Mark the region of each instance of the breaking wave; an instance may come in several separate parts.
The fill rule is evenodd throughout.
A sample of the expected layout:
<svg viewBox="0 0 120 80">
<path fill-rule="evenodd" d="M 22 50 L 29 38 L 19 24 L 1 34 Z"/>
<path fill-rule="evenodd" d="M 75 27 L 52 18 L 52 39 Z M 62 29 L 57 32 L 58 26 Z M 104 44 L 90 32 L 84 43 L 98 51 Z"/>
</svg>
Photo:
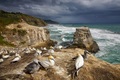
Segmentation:
<svg viewBox="0 0 120 80">
<path fill-rule="evenodd" d="M 119 51 L 120 46 L 120 34 L 117 34 L 111 31 L 103 29 L 98 29 L 97 27 L 95 28 L 90 28 L 91 33 L 93 37 L 98 44 L 100 48 L 100 50 L 95 56 L 99 57 L 99 58 L 107 61 L 113 63 L 120 63 L 120 57 L 119 59 L 120 55 L 119 56 L 120 50 Z M 60 43 L 66 41 L 72 41 L 73 39 L 73 34 L 75 31 L 77 27 L 76 26 L 70 27 L 61 25 L 57 24 L 59 25 L 53 24 L 48 25 L 47 27 L 50 31 L 50 35 L 52 39 L 58 41 Z"/>
</svg>

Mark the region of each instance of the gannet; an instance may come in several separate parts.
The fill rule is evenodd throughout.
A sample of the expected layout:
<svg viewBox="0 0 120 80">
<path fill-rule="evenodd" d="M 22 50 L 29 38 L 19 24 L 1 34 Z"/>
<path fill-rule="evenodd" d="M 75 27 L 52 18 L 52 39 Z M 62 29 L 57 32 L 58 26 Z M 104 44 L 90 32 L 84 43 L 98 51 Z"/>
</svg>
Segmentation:
<svg viewBox="0 0 120 80">
<path fill-rule="evenodd" d="M 57 47 L 55 48 L 60 50 L 64 47 L 62 45 L 58 45 L 59 46 L 55 46 Z"/>
<path fill-rule="evenodd" d="M 32 51 L 36 51 L 36 47 L 35 49 L 33 46 Z"/>
<path fill-rule="evenodd" d="M 21 57 L 17 52 L 15 55 L 15 58 L 11 61 L 12 63 L 17 62 L 21 59 Z"/>
<path fill-rule="evenodd" d="M 34 54 L 36 57 L 42 54 L 42 51 L 38 49 L 37 49 L 35 54 Z"/>
<path fill-rule="evenodd" d="M 37 59 L 34 59 L 34 61 L 26 66 L 24 70 L 23 71 L 27 74 L 32 74 L 40 69 L 40 66 Z"/>
<path fill-rule="evenodd" d="M 77 71 L 76 70 L 76 75 L 78 75 L 79 70 L 84 64 L 84 60 L 81 54 L 78 54 L 78 57 L 75 61 L 75 68 Z"/>
<path fill-rule="evenodd" d="M 61 45 L 59 45 L 58 48 L 61 49 L 64 47 Z"/>
<path fill-rule="evenodd" d="M 73 76 L 78 76 L 78 73 L 80 69 L 84 64 L 84 60 L 87 56 L 87 53 L 90 53 L 88 51 L 84 50 L 84 54 L 82 55 L 78 53 L 78 55 L 75 61 L 75 70 L 73 74 Z"/>
<path fill-rule="evenodd" d="M 25 51 L 26 55 L 27 54 L 31 52 L 29 48 L 26 48 Z"/>
<path fill-rule="evenodd" d="M 10 57 L 10 55 L 9 54 L 5 55 L 3 53 L 2 58 L 6 59 Z"/>
<path fill-rule="evenodd" d="M 41 50 L 47 50 L 47 48 L 45 47 L 41 47 Z"/>
<path fill-rule="evenodd" d="M 72 73 L 73 80 L 76 76 L 78 76 L 78 73 L 80 69 L 84 64 L 84 60 L 81 54 L 78 53 L 77 57 L 75 61 L 75 69 Z"/>
<path fill-rule="evenodd" d="M 4 60 L 2 57 L 0 60 L 0 62 L 1 64 Z"/>
<path fill-rule="evenodd" d="M 48 60 L 43 61 L 39 61 L 39 63 L 41 66 L 42 67 L 46 69 L 47 69 L 55 65 L 55 60 L 53 56 L 49 56 L 48 59 Z"/>
<path fill-rule="evenodd" d="M 85 59 L 87 58 L 87 54 L 91 54 L 86 50 L 84 50 L 84 55 L 81 56 Z"/>
<path fill-rule="evenodd" d="M 49 49 L 48 52 L 50 55 L 53 55 L 55 51 L 53 49 Z"/>
</svg>

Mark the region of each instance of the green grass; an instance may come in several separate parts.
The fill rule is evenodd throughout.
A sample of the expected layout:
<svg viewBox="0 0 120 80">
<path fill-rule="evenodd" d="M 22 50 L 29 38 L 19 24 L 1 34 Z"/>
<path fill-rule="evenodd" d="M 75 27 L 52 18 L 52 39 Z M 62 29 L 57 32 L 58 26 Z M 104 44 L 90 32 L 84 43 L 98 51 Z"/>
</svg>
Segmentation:
<svg viewBox="0 0 120 80">
<path fill-rule="evenodd" d="M 23 20 L 27 23 L 31 25 L 40 26 L 46 26 L 47 24 L 42 20 L 38 18 L 34 17 L 24 14 L 23 14 L 19 12 L 13 13 L 15 12 L 6 12 L 2 10 L 0 10 L 0 45 L 13 45 L 11 44 L 6 41 L 4 41 L 4 37 L 1 36 L 3 35 L 7 35 L 12 32 L 10 31 L 13 31 L 13 34 L 17 34 L 16 33 L 20 36 L 23 36 L 27 34 L 28 33 L 24 30 L 16 29 L 11 30 L 6 28 L 7 25 L 12 24 L 18 23 L 23 21 Z M 18 28 L 20 27 L 19 25 Z"/>
<path fill-rule="evenodd" d="M 16 46 L 12 44 L 7 42 L 8 41 L 4 41 L 4 37 L 0 35 L 0 45 L 7 46 L 5 45 L 10 46 Z"/>
<path fill-rule="evenodd" d="M 12 29 L 13 34 L 19 33 L 17 34 L 20 36 L 25 36 L 27 34 L 26 30 L 24 30 Z"/>
</svg>

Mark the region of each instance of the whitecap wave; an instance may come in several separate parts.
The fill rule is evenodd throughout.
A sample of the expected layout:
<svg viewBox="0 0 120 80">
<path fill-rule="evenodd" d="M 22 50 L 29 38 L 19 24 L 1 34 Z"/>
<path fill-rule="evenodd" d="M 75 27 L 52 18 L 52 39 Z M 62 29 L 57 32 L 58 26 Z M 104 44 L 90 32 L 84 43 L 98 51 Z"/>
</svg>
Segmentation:
<svg viewBox="0 0 120 80">
<path fill-rule="evenodd" d="M 106 30 L 95 28 L 90 28 L 91 33 L 93 37 L 98 44 L 100 48 L 100 51 L 95 55 L 98 57 L 104 56 L 105 55 L 109 53 L 110 53 L 110 49 L 113 49 L 116 45 L 120 45 L 120 34 L 116 34 L 113 32 Z M 51 37 L 55 40 L 59 40 L 57 41 L 61 42 L 63 38 L 65 41 L 70 41 L 71 40 L 72 42 L 72 39 L 73 34 L 75 31 L 77 27 L 69 27 L 61 25 L 57 24 L 59 25 L 54 24 L 56 25 L 53 24 L 51 25 L 46 26 L 48 27 L 48 29 L 52 32 L 50 33 Z M 62 35 L 63 35 L 65 36 L 61 38 Z M 71 38 L 69 38 L 70 36 Z"/>
</svg>

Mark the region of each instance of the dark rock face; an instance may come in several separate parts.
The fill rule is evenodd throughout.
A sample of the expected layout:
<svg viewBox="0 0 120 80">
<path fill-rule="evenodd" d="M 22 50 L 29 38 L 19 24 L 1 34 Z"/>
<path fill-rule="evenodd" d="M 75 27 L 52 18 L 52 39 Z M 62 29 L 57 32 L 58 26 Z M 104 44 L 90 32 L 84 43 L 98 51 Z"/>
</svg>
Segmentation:
<svg viewBox="0 0 120 80">
<path fill-rule="evenodd" d="M 95 53 L 99 51 L 99 47 L 97 43 L 93 40 L 92 36 L 88 27 L 79 27 L 81 28 L 77 28 L 75 33 L 74 34 L 74 41 L 73 39 L 74 45 L 75 45 L 80 48 L 84 48 L 91 52 Z"/>
</svg>

